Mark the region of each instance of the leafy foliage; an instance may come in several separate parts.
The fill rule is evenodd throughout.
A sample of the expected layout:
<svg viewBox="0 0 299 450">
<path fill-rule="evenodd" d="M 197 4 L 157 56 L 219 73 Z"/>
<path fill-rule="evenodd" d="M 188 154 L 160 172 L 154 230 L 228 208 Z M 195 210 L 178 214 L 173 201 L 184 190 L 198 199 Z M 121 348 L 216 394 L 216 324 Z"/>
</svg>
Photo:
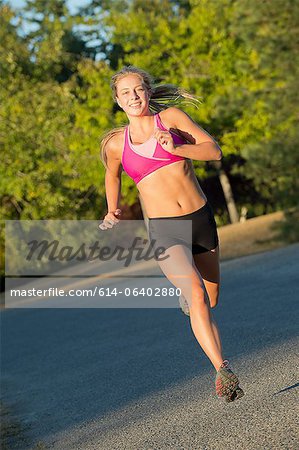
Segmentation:
<svg viewBox="0 0 299 450">
<path fill-rule="evenodd" d="M 2 1 L 0 8 L 1 119 L 0 142 L 3 154 L 0 170 L 1 214 L 6 219 L 79 218 L 101 218 L 105 212 L 104 168 L 99 159 L 99 138 L 109 129 L 126 123 L 127 118 L 113 103 L 108 82 L 114 71 L 125 64 L 137 65 L 153 74 L 157 82 L 177 84 L 202 98 L 200 108 L 183 107 L 192 118 L 215 137 L 223 149 L 224 158 L 222 163 L 232 182 L 238 206 L 249 205 L 252 215 L 281 208 L 291 208 L 297 201 L 296 169 L 298 165 L 298 65 L 298 3 L 288 0 L 259 1 L 207 0 L 168 0 L 147 2 L 136 0 L 93 1 L 75 14 L 71 14 L 64 0 L 29 0 L 20 15 Z M 128 206 L 136 204 L 138 193 L 132 181 L 123 174 L 122 187 L 122 202 Z M 213 164 L 194 161 L 196 174 L 202 181 L 212 179 L 218 174 Z M 211 195 L 218 199 L 217 185 Z M 29 31 L 20 33 L 25 22 Z M 225 207 L 220 197 L 223 218 Z"/>
</svg>

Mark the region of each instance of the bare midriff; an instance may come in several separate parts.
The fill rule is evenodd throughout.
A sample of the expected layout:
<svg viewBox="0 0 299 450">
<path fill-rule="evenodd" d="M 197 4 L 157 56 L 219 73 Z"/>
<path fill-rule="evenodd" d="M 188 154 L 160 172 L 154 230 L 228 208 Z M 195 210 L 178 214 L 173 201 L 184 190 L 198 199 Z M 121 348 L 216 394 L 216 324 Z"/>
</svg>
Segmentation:
<svg viewBox="0 0 299 450">
<path fill-rule="evenodd" d="M 194 172 L 192 161 L 188 159 L 182 161 L 178 161 L 161 168 L 143 178 L 137 185 L 138 190 L 143 203 L 144 208 L 148 218 L 159 217 L 169 217 L 188 214 L 202 207 L 206 203 L 207 199 L 199 184 Z"/>
<path fill-rule="evenodd" d="M 191 159 L 184 159 L 160 168 L 143 178 L 137 185 L 144 208 L 148 218 L 161 217 L 172 217 L 191 213 L 202 207 L 206 203 L 207 199 L 195 175 L 193 165 Z M 124 135 L 119 137 L 118 146 L 118 157 L 121 162 L 122 150 L 124 146 Z"/>
</svg>

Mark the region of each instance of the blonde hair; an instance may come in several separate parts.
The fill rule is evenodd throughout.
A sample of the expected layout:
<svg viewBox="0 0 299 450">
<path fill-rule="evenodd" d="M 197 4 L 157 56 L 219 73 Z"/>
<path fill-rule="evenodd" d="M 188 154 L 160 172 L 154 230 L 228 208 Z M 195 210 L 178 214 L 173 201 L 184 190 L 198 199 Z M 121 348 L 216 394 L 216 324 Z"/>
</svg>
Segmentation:
<svg viewBox="0 0 299 450">
<path fill-rule="evenodd" d="M 189 93 L 181 88 L 171 84 L 155 85 L 153 77 L 145 71 L 132 65 L 124 66 L 124 67 L 112 76 L 110 85 L 114 101 L 116 101 L 117 93 L 117 84 L 119 80 L 130 74 L 137 74 L 142 80 L 145 86 L 150 93 L 149 106 L 149 110 L 156 113 L 183 102 L 198 107 L 198 104 L 201 103 L 198 97 Z M 106 169 L 107 169 L 107 157 L 105 149 L 106 144 L 111 138 L 125 130 L 126 125 L 115 128 L 107 132 L 102 136 L 100 145 L 101 147 L 100 158 Z"/>
</svg>

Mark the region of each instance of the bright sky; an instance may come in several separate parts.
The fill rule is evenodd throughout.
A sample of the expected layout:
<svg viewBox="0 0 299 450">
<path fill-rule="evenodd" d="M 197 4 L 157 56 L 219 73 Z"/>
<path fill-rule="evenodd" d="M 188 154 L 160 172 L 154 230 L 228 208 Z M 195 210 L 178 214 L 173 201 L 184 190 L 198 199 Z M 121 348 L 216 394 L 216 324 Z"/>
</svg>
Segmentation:
<svg viewBox="0 0 299 450">
<path fill-rule="evenodd" d="M 78 7 L 81 7 L 86 5 L 91 1 L 89 0 L 67 0 L 67 4 L 71 13 L 75 13 L 76 12 Z M 8 1 L 6 2 L 10 4 L 15 8 L 21 8 L 26 4 L 26 0 L 5 0 Z M 22 30 L 18 30 L 22 36 L 24 32 L 26 34 L 29 32 L 33 30 L 35 28 L 30 24 L 24 22 L 23 25 Z M 96 56 L 96 60 L 102 59 L 105 55 L 101 53 L 100 53 Z M 87 44 L 90 45 L 94 45 L 98 42 L 95 40 L 91 41 Z"/>
<path fill-rule="evenodd" d="M 71 13 L 75 12 L 78 6 L 83 6 L 88 3 L 88 0 L 68 0 L 67 3 L 70 9 Z M 10 3 L 13 7 L 18 8 L 22 8 L 25 4 L 26 2 L 23 0 L 9 0 L 8 3 Z"/>
</svg>

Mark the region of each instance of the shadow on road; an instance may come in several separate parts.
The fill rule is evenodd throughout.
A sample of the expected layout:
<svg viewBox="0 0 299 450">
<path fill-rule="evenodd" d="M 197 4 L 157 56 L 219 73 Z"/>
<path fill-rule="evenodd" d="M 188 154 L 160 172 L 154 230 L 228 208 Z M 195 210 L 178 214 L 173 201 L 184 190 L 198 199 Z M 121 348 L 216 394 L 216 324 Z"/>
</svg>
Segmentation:
<svg viewBox="0 0 299 450">
<path fill-rule="evenodd" d="M 274 395 L 275 395 L 288 391 L 297 387 L 299 387 L 299 383 L 297 383 L 293 385 L 283 389 L 273 394 Z"/>
</svg>

